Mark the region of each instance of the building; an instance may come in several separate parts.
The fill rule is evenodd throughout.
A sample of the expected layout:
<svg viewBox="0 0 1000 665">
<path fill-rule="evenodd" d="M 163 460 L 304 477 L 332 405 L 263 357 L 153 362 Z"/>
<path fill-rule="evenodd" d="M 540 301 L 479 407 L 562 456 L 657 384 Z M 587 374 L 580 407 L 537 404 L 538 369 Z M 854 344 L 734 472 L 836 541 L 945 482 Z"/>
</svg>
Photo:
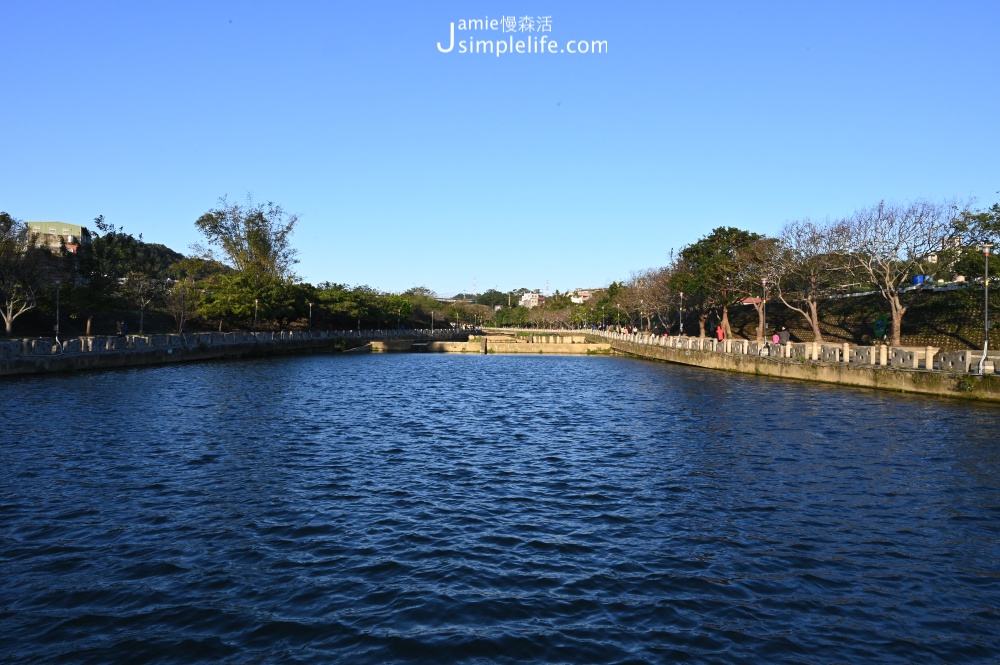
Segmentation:
<svg viewBox="0 0 1000 665">
<path fill-rule="evenodd" d="M 575 304 L 584 304 L 594 297 L 599 293 L 603 291 L 603 289 L 576 289 L 571 296 L 571 301 Z"/>
<path fill-rule="evenodd" d="M 545 304 L 545 297 L 541 295 L 539 291 L 537 290 L 522 295 L 519 301 L 519 305 L 523 307 L 530 308 L 536 307 Z"/>
<path fill-rule="evenodd" d="M 53 251 L 58 251 L 64 243 L 68 251 L 76 253 L 80 245 L 90 244 L 91 238 L 89 230 L 83 226 L 57 221 L 28 221 L 24 223 L 33 234 L 37 235 L 40 246 L 46 247 Z"/>
</svg>

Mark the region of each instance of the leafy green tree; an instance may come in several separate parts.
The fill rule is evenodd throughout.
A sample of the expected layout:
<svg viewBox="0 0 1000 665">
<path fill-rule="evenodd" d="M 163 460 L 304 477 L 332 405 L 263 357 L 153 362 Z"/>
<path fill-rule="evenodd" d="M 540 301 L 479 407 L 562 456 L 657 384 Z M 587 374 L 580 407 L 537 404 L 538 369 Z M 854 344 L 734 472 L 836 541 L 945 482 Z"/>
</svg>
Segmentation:
<svg viewBox="0 0 1000 665">
<path fill-rule="evenodd" d="M 741 252 L 762 236 L 733 227 L 718 227 L 705 237 L 681 250 L 671 278 L 672 291 L 684 293 L 685 306 L 694 310 L 698 317 L 700 337 L 705 337 L 706 323 L 714 310 L 720 310 L 721 325 L 727 337 L 732 335 L 728 317 L 728 309 L 748 295 L 746 285 L 741 283 L 742 269 L 739 258 Z"/>
<path fill-rule="evenodd" d="M 626 290 L 624 285 L 618 282 L 612 282 L 607 288 L 601 291 L 593 298 L 588 302 L 588 306 L 594 311 L 594 320 L 606 325 L 614 325 L 616 321 L 617 304 L 621 298 L 624 291 Z"/>
<path fill-rule="evenodd" d="M 93 317 L 97 314 L 126 309 L 132 304 L 126 297 L 126 292 L 121 288 L 128 274 L 141 274 L 149 278 L 150 269 L 143 254 L 141 236 L 137 238 L 108 222 L 101 215 L 93 220 L 92 243 L 80 245 L 75 255 L 64 254 L 67 265 L 74 265 L 80 280 L 74 280 L 68 291 L 67 305 L 70 310 L 86 321 L 85 334 L 90 336 Z"/>
<path fill-rule="evenodd" d="M 503 306 L 510 306 L 512 297 L 510 294 L 500 292 L 494 289 L 490 289 L 480 295 L 474 300 L 478 304 L 493 307 L 498 305 Z"/>
<path fill-rule="evenodd" d="M 494 316 L 494 321 L 497 326 L 502 327 L 525 327 L 528 322 L 529 309 L 518 305 L 511 307 L 504 307 L 496 312 Z"/>
<path fill-rule="evenodd" d="M 401 294 L 401 296 L 411 302 L 414 317 L 418 320 L 420 325 L 429 325 L 431 318 L 431 313 L 435 312 L 435 321 L 439 321 L 439 317 L 444 309 L 443 304 L 437 298 L 433 291 L 425 287 L 414 287 Z"/>
<path fill-rule="evenodd" d="M 239 272 L 247 274 L 269 275 L 280 279 L 289 280 L 293 278 L 292 268 L 296 261 L 297 251 L 291 246 L 290 239 L 298 219 L 297 215 L 289 215 L 278 205 L 271 202 L 256 204 L 249 195 L 245 205 L 229 204 L 225 196 L 220 199 L 218 208 L 212 209 L 200 217 L 195 224 L 208 242 L 208 249 L 198 248 L 202 255 L 229 265 Z M 215 250 L 221 250 L 222 255 L 216 255 Z"/>
<path fill-rule="evenodd" d="M 1000 202 L 985 210 L 976 211 L 962 210 L 952 223 L 954 231 L 942 252 L 939 253 L 938 265 L 947 266 L 949 273 L 974 278 L 985 275 L 985 255 L 982 248 L 985 243 L 992 244 L 990 274 L 1000 274 L 1000 267 L 996 259 L 1000 246 Z"/>
<path fill-rule="evenodd" d="M 546 298 L 544 308 L 550 311 L 556 311 L 569 308 L 572 304 L 572 297 L 570 293 L 562 293 L 557 290 L 556 292 Z"/>
<path fill-rule="evenodd" d="M 202 215 L 195 224 L 208 243 L 208 247 L 196 247 L 204 259 L 225 264 L 233 269 L 235 273 L 219 277 L 215 289 L 203 303 L 202 313 L 212 318 L 259 322 L 266 320 L 287 323 L 298 314 L 293 266 L 296 262 L 296 252 L 290 241 L 297 219 L 272 202 L 257 204 L 248 195 L 246 205 L 230 204 L 224 196 L 217 207 Z"/>
</svg>

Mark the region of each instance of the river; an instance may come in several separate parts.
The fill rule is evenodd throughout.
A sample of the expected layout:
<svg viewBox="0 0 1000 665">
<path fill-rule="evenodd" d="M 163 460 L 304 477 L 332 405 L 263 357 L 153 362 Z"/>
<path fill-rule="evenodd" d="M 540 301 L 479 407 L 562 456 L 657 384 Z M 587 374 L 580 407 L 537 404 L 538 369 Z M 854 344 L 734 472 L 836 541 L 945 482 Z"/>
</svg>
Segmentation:
<svg viewBox="0 0 1000 665">
<path fill-rule="evenodd" d="M 583 663 L 696 662 L 843 663 L 984 662 L 1000 655 L 1000 461 L 997 407 L 746 376 L 620 358 L 409 354 L 405 355 L 318 355 L 11 379 L 0 382 L 0 662 L 8 663 L 457 663 Z"/>
</svg>

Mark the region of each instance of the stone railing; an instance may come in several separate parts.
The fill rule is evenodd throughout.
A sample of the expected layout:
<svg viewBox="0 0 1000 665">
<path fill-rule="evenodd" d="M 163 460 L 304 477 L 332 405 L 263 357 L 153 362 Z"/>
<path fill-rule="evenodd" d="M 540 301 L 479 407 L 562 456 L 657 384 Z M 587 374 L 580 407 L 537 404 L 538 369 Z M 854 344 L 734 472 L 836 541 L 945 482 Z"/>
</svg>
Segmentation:
<svg viewBox="0 0 1000 665">
<path fill-rule="evenodd" d="M 439 330 L 379 330 L 201 333 L 81 337 L 62 340 L 50 337 L 0 340 L 0 374 L 16 374 L 89 368 L 114 367 L 211 358 L 251 353 L 257 350 L 278 352 L 329 348 L 335 340 L 347 340 L 349 346 L 359 346 L 371 341 L 393 339 L 428 340 L 449 340 L 463 337 L 469 331 Z"/>
<path fill-rule="evenodd" d="M 899 369 L 938 371 L 957 373 L 979 373 L 982 352 L 973 350 L 943 352 L 937 347 L 893 347 L 885 345 L 867 346 L 853 346 L 848 343 L 833 344 L 816 342 L 777 344 L 744 340 L 717 340 L 709 338 L 685 337 L 665 337 L 652 335 L 620 333 L 594 330 L 591 334 L 615 340 L 660 347 L 706 351 L 729 354 L 766 357 L 781 360 L 808 361 L 857 365 L 889 367 Z M 993 374 L 995 363 L 1000 361 L 1000 352 L 990 352 L 981 370 L 986 374 Z"/>
<path fill-rule="evenodd" d="M 845 342 L 837 344 L 815 342 L 779 344 L 738 339 L 721 341 L 711 338 L 679 336 L 667 337 L 637 333 L 591 330 L 582 332 L 614 341 L 674 349 L 703 351 L 740 356 L 754 356 L 773 359 L 777 361 L 807 361 L 912 370 L 942 371 L 952 373 L 979 373 L 982 351 L 970 350 L 943 352 L 937 347 L 892 347 L 887 345 L 855 346 Z M 988 353 L 982 368 L 983 374 L 994 374 L 996 365 L 1000 363 L 1000 350 Z M 564 335 L 571 331 L 530 329 L 521 331 L 536 334 Z"/>
</svg>

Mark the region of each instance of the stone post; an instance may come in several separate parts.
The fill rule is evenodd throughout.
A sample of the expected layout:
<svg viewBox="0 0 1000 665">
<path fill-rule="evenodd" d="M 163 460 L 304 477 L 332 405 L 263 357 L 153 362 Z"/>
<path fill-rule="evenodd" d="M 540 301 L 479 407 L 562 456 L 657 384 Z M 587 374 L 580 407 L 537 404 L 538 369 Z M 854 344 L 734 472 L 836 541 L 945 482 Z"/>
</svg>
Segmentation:
<svg viewBox="0 0 1000 665">
<path fill-rule="evenodd" d="M 811 351 L 810 355 L 812 361 L 819 361 L 819 344 L 815 341 L 811 343 Z"/>
<path fill-rule="evenodd" d="M 848 342 L 843 342 L 842 362 L 848 363 L 850 360 L 850 346 Z"/>
<path fill-rule="evenodd" d="M 934 347 L 928 346 L 927 345 L 925 353 L 925 368 L 928 370 L 934 370 Z"/>
<path fill-rule="evenodd" d="M 888 350 L 886 345 L 882 344 L 879 347 L 879 365 L 885 367 L 888 363 Z"/>
</svg>

